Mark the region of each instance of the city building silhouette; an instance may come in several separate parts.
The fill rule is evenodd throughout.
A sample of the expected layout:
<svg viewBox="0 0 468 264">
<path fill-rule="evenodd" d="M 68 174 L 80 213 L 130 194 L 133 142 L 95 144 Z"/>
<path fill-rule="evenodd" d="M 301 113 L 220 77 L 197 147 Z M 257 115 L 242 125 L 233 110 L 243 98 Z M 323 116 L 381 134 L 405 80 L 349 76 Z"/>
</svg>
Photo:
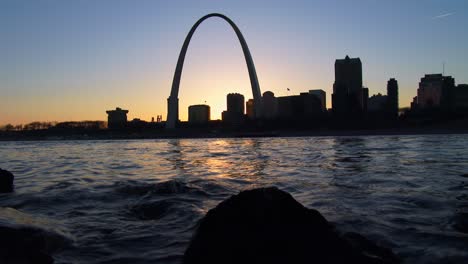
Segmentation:
<svg viewBox="0 0 468 264">
<path fill-rule="evenodd" d="M 135 118 L 133 119 L 127 123 L 127 129 L 137 129 L 139 130 L 148 128 L 150 123 L 146 122 L 147 121 L 142 120 L 139 118 Z"/>
<path fill-rule="evenodd" d="M 450 76 L 445 76 L 439 73 L 440 74 L 426 74 L 421 78 L 417 92 L 417 96 L 413 97 L 413 101 L 411 103 L 411 108 L 402 115 L 402 118 L 414 122 L 424 122 L 424 124 L 437 124 L 445 122 L 449 123 L 455 127 L 466 125 L 466 118 L 468 118 L 468 84 L 461 84 L 455 85 L 455 79 Z M 453 121 L 460 120 L 460 123 Z"/>
<path fill-rule="evenodd" d="M 358 116 L 365 112 L 366 104 L 365 95 L 365 91 L 363 91 L 362 70 L 362 64 L 360 58 L 351 58 L 347 56 L 343 59 L 337 59 L 335 62 L 335 81 L 333 86 L 332 103 L 333 114 L 337 116 Z"/>
<path fill-rule="evenodd" d="M 247 117 L 251 120 L 254 120 L 256 118 L 255 115 L 254 104 L 254 100 L 252 99 L 248 99 L 246 103 L 246 113 Z"/>
<path fill-rule="evenodd" d="M 414 111 L 418 109 L 418 105 L 417 101 L 418 99 L 416 95 L 415 98 L 414 96 L 410 104 L 410 109 Z"/>
<path fill-rule="evenodd" d="M 384 112 L 386 108 L 387 104 L 388 97 L 379 93 L 377 95 L 373 95 L 369 98 L 368 103 L 368 112 L 372 113 L 379 112 Z"/>
<path fill-rule="evenodd" d="M 362 90 L 362 110 L 360 110 L 364 113 L 367 113 L 368 109 L 369 92 L 369 88 L 365 87 L 363 87 Z"/>
<path fill-rule="evenodd" d="M 371 116 L 379 116 L 383 118 L 389 119 L 394 119 L 398 117 L 398 84 L 396 79 L 392 78 L 387 82 L 387 95 L 383 95 L 379 93 L 376 95 L 371 96 L 368 100 L 368 104 L 367 111 Z"/>
<path fill-rule="evenodd" d="M 388 112 L 389 116 L 396 117 L 398 117 L 399 105 L 399 101 L 398 94 L 399 96 L 398 89 L 398 83 L 396 79 L 392 78 L 388 80 L 387 85 L 387 102 Z"/>
<path fill-rule="evenodd" d="M 262 97 L 263 101 L 263 110 L 264 118 L 268 120 L 273 120 L 277 118 L 278 114 L 278 101 L 273 92 L 269 91 L 265 91 L 267 92 L 264 92 Z"/>
<path fill-rule="evenodd" d="M 278 104 L 278 108 L 277 117 L 284 120 L 289 119 L 296 119 L 294 120 L 303 119 L 308 119 L 320 116 L 323 112 L 322 108 L 322 104 L 319 98 L 316 96 L 307 92 L 297 95 L 278 97 L 277 100 Z"/>
<path fill-rule="evenodd" d="M 315 96 L 320 100 L 322 108 L 322 111 L 326 112 L 326 92 L 324 90 L 318 89 L 314 89 L 316 90 L 309 90 L 309 94 L 311 94 Z"/>
<path fill-rule="evenodd" d="M 455 87 L 455 80 L 450 76 L 444 76 L 441 74 L 427 74 L 421 79 L 417 93 L 417 97 L 414 97 L 412 107 L 419 109 L 436 108 L 442 108 L 446 109 L 450 108 L 453 104 L 453 100 Z"/>
<path fill-rule="evenodd" d="M 192 105 L 188 107 L 188 122 L 194 124 L 204 124 L 209 122 L 210 120 L 210 107 L 207 105 L 199 104 L 201 105 Z"/>
<path fill-rule="evenodd" d="M 229 93 L 227 96 L 227 110 L 222 112 L 222 118 L 223 122 L 233 125 L 239 125 L 243 123 L 244 122 L 245 114 L 245 107 L 244 109 L 245 104 L 245 100 L 243 95 L 238 93 Z"/>
<path fill-rule="evenodd" d="M 127 116 L 128 110 L 124 110 L 118 107 L 114 110 L 109 110 L 105 112 L 108 114 L 108 128 L 111 129 L 117 129 L 126 127 L 127 123 Z"/>
<path fill-rule="evenodd" d="M 326 98 L 325 99 L 326 93 L 322 90 L 311 90 L 308 92 L 300 93 L 299 95 L 295 95 L 276 97 L 273 92 L 269 91 L 264 92 L 262 97 L 263 107 L 263 120 L 274 121 L 282 121 L 283 124 L 288 121 L 293 121 L 296 123 L 319 117 L 324 117 L 327 111 L 324 106 Z M 250 120 L 253 115 L 254 116 L 252 104 L 255 102 L 251 99 L 246 102 L 247 110 L 247 116 Z"/>
<path fill-rule="evenodd" d="M 457 109 L 468 109 L 468 84 L 460 84 L 458 85 L 457 85 L 454 98 L 454 107 Z"/>
<path fill-rule="evenodd" d="M 245 112 L 244 104 L 245 100 L 243 95 L 238 93 L 229 93 L 227 96 L 227 112 L 231 113 L 242 114 L 242 116 Z"/>
</svg>

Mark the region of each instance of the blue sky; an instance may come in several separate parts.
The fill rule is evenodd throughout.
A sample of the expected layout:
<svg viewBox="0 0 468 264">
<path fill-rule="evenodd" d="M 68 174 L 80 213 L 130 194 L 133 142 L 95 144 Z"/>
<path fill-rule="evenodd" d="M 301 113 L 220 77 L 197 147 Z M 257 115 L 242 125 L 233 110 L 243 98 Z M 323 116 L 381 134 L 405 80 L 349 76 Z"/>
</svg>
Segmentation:
<svg viewBox="0 0 468 264">
<path fill-rule="evenodd" d="M 441 72 L 444 61 L 446 74 L 454 77 L 457 83 L 468 83 L 468 48 L 467 19 L 468 1 L 460 0 L 381 1 L 377 0 L 279 1 L 139 1 L 105 0 L 44 1 L 0 0 L 0 99 L 0 124 L 40 121 L 87 120 L 106 120 L 105 110 L 119 106 L 130 110 L 128 118 L 141 118 L 147 120 L 159 114 L 166 118 L 166 104 L 178 55 L 184 39 L 193 24 L 203 15 L 214 12 L 224 13 L 237 24 L 247 41 L 255 63 L 262 92 L 270 90 L 279 96 L 287 94 L 286 87 L 294 94 L 312 89 L 326 90 L 329 108 L 334 76 L 333 60 L 347 56 L 360 57 L 363 63 L 363 79 L 371 94 L 385 93 L 387 79 L 394 77 L 400 82 L 400 106 L 408 106 L 417 89 L 419 80 L 424 74 Z M 179 93 L 181 120 L 186 118 L 188 105 L 207 102 L 212 108 L 212 118 L 218 118 L 226 106 L 225 95 L 229 92 L 241 92 L 248 98 L 252 97 L 248 75 L 240 45 L 234 33 L 227 23 L 217 18 L 211 18 L 203 23 L 194 35 L 186 59 Z"/>
</svg>

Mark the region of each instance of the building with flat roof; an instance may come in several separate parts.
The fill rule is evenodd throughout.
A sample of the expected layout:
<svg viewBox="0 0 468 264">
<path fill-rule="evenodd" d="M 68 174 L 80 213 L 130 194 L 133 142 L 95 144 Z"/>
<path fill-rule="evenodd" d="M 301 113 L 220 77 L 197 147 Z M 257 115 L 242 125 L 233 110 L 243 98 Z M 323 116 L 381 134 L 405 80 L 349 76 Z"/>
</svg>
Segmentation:
<svg viewBox="0 0 468 264">
<path fill-rule="evenodd" d="M 309 90 L 309 94 L 311 94 L 317 97 L 320 101 L 322 106 L 322 109 L 325 113 L 326 109 L 326 92 L 324 90 L 318 89 L 314 89 L 316 90 Z"/>
<path fill-rule="evenodd" d="M 111 129 L 117 129 L 126 127 L 127 123 L 127 116 L 128 110 L 124 110 L 118 107 L 114 110 L 109 110 L 105 112 L 108 114 L 108 128 Z"/>
<path fill-rule="evenodd" d="M 277 97 L 278 107 L 277 117 L 282 120 L 293 119 L 299 120 L 300 119 L 308 119 L 321 116 L 323 113 L 321 104 L 320 99 L 313 95 L 309 93 L 300 93 L 300 95 Z"/>
<path fill-rule="evenodd" d="M 272 120 L 277 118 L 278 114 L 278 101 L 273 92 L 269 91 L 265 91 L 262 96 L 263 104 L 263 116 L 265 119 Z"/>
<path fill-rule="evenodd" d="M 223 122 L 231 124 L 236 126 L 241 124 L 244 122 L 245 116 L 245 100 L 243 95 L 238 93 L 229 93 L 227 96 L 227 110 L 222 112 L 222 118 Z"/>
<path fill-rule="evenodd" d="M 468 109 L 468 84 L 460 84 L 456 87 L 455 91 L 454 102 L 454 108 L 461 109 Z"/>
<path fill-rule="evenodd" d="M 199 105 L 192 105 L 188 107 L 188 122 L 194 124 L 201 124 L 208 123 L 210 120 L 210 106 L 201 104 Z"/>
<path fill-rule="evenodd" d="M 234 113 L 245 114 L 244 103 L 245 100 L 243 95 L 238 93 L 229 93 L 227 96 L 227 112 Z"/>
<path fill-rule="evenodd" d="M 394 117 L 398 117 L 399 106 L 398 89 L 398 83 L 396 79 L 392 78 L 388 80 L 387 85 L 387 104 L 386 106 L 388 115 Z"/>
<path fill-rule="evenodd" d="M 351 58 L 347 56 L 343 59 L 337 59 L 335 62 L 335 81 L 333 86 L 332 103 L 332 109 L 334 114 L 340 116 L 347 116 L 360 114 L 365 111 L 366 104 L 364 97 L 362 71 L 362 64 L 360 58 Z"/>
<path fill-rule="evenodd" d="M 450 107 L 451 103 L 453 100 L 453 92 L 455 88 L 455 80 L 450 76 L 444 76 L 441 74 L 428 74 L 421 78 L 417 92 L 417 107 L 420 109 L 436 107 L 443 107 L 445 108 Z"/>
</svg>

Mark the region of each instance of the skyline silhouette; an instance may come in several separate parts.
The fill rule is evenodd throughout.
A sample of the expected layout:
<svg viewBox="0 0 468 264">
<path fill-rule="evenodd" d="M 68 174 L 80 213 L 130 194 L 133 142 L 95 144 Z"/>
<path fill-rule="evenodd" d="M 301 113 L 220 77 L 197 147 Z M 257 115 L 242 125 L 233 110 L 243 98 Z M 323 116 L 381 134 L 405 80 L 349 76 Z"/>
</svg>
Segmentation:
<svg viewBox="0 0 468 264">
<path fill-rule="evenodd" d="M 328 122 L 345 122 L 344 126 L 339 128 L 346 130 L 356 128 L 346 119 L 355 120 L 361 120 L 358 128 L 363 126 L 369 129 L 377 129 L 384 125 L 391 126 L 385 128 L 395 128 L 400 125 L 408 126 L 404 119 L 436 118 L 429 123 L 441 123 L 437 120 L 441 115 L 449 120 L 462 119 L 468 115 L 468 84 L 461 84 L 455 85 L 455 79 L 441 74 L 427 74 L 422 78 L 410 107 L 399 108 L 399 92 L 398 81 L 394 78 L 390 78 L 387 82 L 387 94 L 372 94 L 367 87 L 362 87 L 362 64 L 360 58 L 351 58 L 347 56 L 343 59 L 335 59 L 335 76 L 334 93 L 328 96 L 333 100 L 332 108 L 328 108 L 324 105 L 328 98 L 325 91 L 317 89 L 290 95 L 284 96 L 276 97 L 272 91 L 266 91 L 260 96 L 261 103 L 260 112 L 265 114 L 261 116 L 255 115 L 255 99 L 246 100 L 241 93 L 227 93 L 227 110 L 221 113 L 222 119 L 211 119 L 211 106 L 206 104 L 188 105 L 188 120 L 173 120 L 172 124 L 168 126 L 167 120 L 163 120 L 162 115 L 157 115 L 157 121 L 153 116 L 150 122 L 137 117 L 128 120 L 128 110 L 124 110 L 117 106 L 115 110 L 107 110 L 108 117 L 107 125 L 102 121 L 93 121 L 87 120 L 58 122 L 40 121 L 16 125 L 8 124 L 0 127 L 0 131 L 29 131 L 53 129 L 59 128 L 69 130 L 76 129 L 101 130 L 106 128 L 119 130 L 146 129 L 177 128 L 182 122 L 189 123 L 181 127 L 210 127 L 209 121 L 223 121 L 224 126 L 231 127 L 234 123 L 237 128 L 245 127 L 261 128 L 264 121 L 271 124 L 261 129 L 271 129 L 273 122 L 281 123 L 272 126 L 278 128 L 286 128 L 288 123 L 294 123 L 292 128 L 312 128 L 323 127 L 337 129 Z M 178 116 L 179 112 L 177 93 L 178 88 L 176 82 L 167 101 L 170 110 L 171 96 L 177 100 L 174 106 Z M 182 67 L 177 67 L 173 80 L 180 79 Z M 205 16 L 194 25 L 195 29 L 204 19 L 221 14 L 210 14 Z M 182 49 L 179 59 L 185 55 L 186 49 Z M 311 121 L 317 124 L 311 126 Z M 356 96 L 362 101 L 357 101 Z M 191 122 L 190 115 L 194 118 Z M 189 33 L 187 40 L 191 37 Z M 381 125 L 376 126 L 376 122 Z"/>
<path fill-rule="evenodd" d="M 420 4 L 397 1 L 393 3 L 350 3 L 339 1 L 309 3 L 297 1 L 288 4 L 272 2 L 267 9 L 259 2 L 251 4 L 251 11 L 245 13 L 243 3 L 187 3 L 188 8 L 182 12 L 174 12 L 180 3 L 164 5 L 147 1 L 128 8 L 130 4 L 125 2 L 115 4 L 105 1 L 93 4 L 73 3 L 66 4 L 40 1 L 26 5 L 10 2 L 3 2 L 0 32 L 7 37 L 0 52 L 5 59 L 0 62 L 1 73 L 0 88 L 6 102 L 0 106 L 0 124 L 16 124 L 37 121 L 70 121 L 102 119 L 102 109 L 111 109 L 117 106 L 132 110 L 132 116 L 147 120 L 158 115 L 166 116 L 166 101 L 176 59 L 185 35 L 196 20 L 211 11 L 224 13 L 237 23 L 248 43 L 255 60 L 259 80 L 263 91 L 272 91 L 278 96 L 288 95 L 287 87 L 295 94 L 313 89 L 321 89 L 331 96 L 333 83 L 333 60 L 348 55 L 363 59 L 363 85 L 371 90 L 372 94 L 385 93 L 387 78 L 394 77 L 400 82 L 400 106 L 409 106 L 423 74 L 441 73 L 445 63 L 445 74 L 455 77 L 458 83 L 468 83 L 466 50 L 462 25 L 467 21 L 461 10 L 466 10 L 467 2 L 449 1 L 442 4 L 435 1 L 426 1 L 422 11 Z M 191 44 L 181 83 L 180 108 L 185 109 L 190 105 L 206 102 L 211 106 L 214 120 L 220 118 L 224 105 L 224 95 L 233 91 L 248 95 L 250 84 L 240 46 L 232 31 L 220 19 L 210 19 L 197 31 Z M 181 110 L 181 120 L 187 120 L 187 113 Z M 327 97 L 327 108 L 331 108 L 331 100 Z M 429 37 L 437 32 L 439 39 Z"/>
</svg>

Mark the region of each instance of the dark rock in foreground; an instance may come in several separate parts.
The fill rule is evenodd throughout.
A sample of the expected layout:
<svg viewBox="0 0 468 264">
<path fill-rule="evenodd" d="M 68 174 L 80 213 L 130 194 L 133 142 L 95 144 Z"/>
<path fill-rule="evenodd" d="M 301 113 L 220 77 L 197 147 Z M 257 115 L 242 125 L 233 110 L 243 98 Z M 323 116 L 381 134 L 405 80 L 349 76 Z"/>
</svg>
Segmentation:
<svg viewBox="0 0 468 264">
<path fill-rule="evenodd" d="M 0 168 L 0 193 L 4 193 L 11 192 L 13 191 L 14 184 L 13 186 L 14 180 L 14 175 L 10 172 L 6 170 L 4 170 Z"/>
<path fill-rule="evenodd" d="M 222 202 L 215 208 L 209 211 L 200 222 L 197 230 L 184 256 L 184 263 L 188 264 L 193 263 L 399 263 L 398 258 L 389 250 L 378 246 L 358 234 L 339 235 L 331 224 L 316 210 L 305 208 L 289 194 L 276 188 L 261 188 L 242 192 Z"/>
<path fill-rule="evenodd" d="M 460 212 L 458 213 L 457 213 L 454 220 L 455 220 L 455 222 L 454 226 L 455 230 L 460 231 L 458 232 L 468 233 L 468 212 Z"/>
<path fill-rule="evenodd" d="M 0 263 L 5 264 L 50 264 L 54 262 L 51 254 L 67 246 L 71 245 L 72 239 L 64 232 L 58 228 L 57 224 L 44 219 L 36 218 L 12 208 L 0 208 Z"/>
</svg>

